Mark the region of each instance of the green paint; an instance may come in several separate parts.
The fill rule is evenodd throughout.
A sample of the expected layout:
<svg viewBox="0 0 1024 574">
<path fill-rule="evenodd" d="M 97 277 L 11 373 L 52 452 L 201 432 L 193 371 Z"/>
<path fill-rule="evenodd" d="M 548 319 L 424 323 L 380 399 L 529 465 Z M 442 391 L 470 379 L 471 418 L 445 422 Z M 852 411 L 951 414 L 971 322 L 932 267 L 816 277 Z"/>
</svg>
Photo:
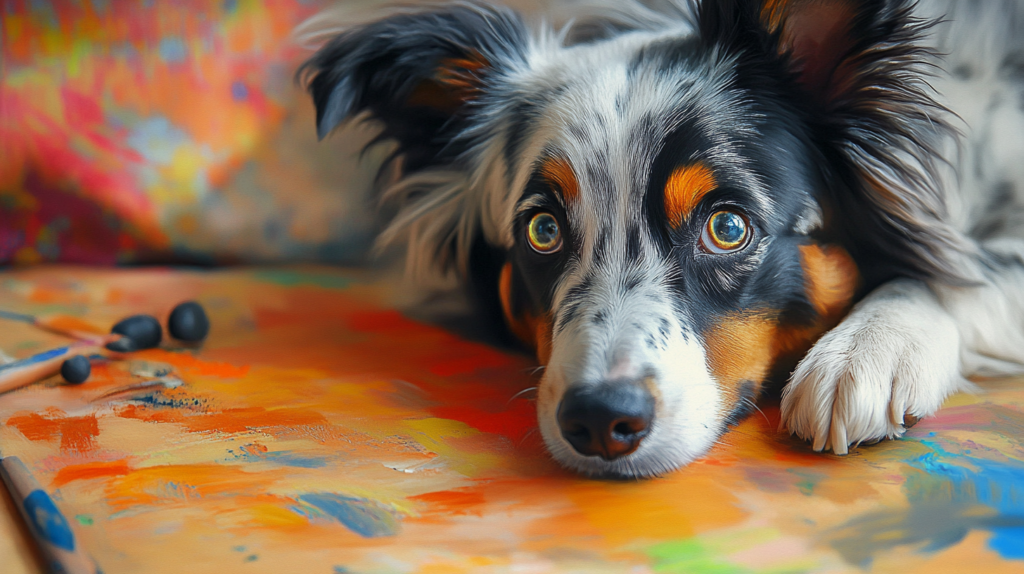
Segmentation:
<svg viewBox="0 0 1024 574">
<path fill-rule="evenodd" d="M 74 516 L 80 525 L 87 526 L 92 526 L 94 523 L 94 519 L 89 515 L 83 514 Z"/>
<path fill-rule="evenodd" d="M 258 271 L 254 275 L 257 280 L 268 282 L 287 287 L 292 287 L 302 285 L 310 285 L 327 289 L 346 289 L 354 282 L 351 278 L 335 274 L 313 271 L 303 271 L 283 269 L 275 270 Z"/>
<path fill-rule="evenodd" d="M 747 574 L 749 570 L 719 558 L 698 540 L 694 539 L 664 543 L 648 548 L 646 552 L 653 561 L 652 569 L 656 572 L 688 574 Z"/>
</svg>

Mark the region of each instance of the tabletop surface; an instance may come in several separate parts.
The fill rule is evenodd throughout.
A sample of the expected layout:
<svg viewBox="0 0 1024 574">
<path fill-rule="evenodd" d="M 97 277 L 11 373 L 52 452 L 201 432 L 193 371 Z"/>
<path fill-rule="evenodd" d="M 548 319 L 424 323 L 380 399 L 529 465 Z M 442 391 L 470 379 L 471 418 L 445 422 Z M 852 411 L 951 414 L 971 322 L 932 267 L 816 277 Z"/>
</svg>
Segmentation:
<svg viewBox="0 0 1024 574">
<path fill-rule="evenodd" d="M 394 284 L 358 271 L 314 267 L 204 271 L 177 269 L 98 270 L 78 267 L 50 267 L 0 273 L 0 309 L 36 314 L 71 314 L 104 328 L 135 312 L 165 317 L 176 303 L 194 298 L 206 307 L 214 329 L 202 348 L 165 347 L 94 365 L 92 379 L 76 387 L 55 378 L 0 396 L 0 454 L 20 456 L 70 520 L 76 535 L 104 572 L 299 572 L 316 573 L 601 572 L 772 573 L 821 572 L 1024 572 L 1024 380 L 979 381 L 980 394 L 953 396 L 937 416 L 923 420 L 902 439 L 856 449 L 846 458 L 813 453 L 807 445 L 778 431 L 778 407 L 769 403 L 725 436 L 705 460 L 651 481 L 590 481 L 563 471 L 546 455 L 537 434 L 531 392 L 538 379 L 531 359 L 467 340 L 396 311 Z M 0 497 L 0 563 L 5 573 L 38 572 L 26 534 L 6 494 Z M 0 349 L 8 359 L 25 357 L 67 342 L 24 323 L 0 325 Z"/>
</svg>

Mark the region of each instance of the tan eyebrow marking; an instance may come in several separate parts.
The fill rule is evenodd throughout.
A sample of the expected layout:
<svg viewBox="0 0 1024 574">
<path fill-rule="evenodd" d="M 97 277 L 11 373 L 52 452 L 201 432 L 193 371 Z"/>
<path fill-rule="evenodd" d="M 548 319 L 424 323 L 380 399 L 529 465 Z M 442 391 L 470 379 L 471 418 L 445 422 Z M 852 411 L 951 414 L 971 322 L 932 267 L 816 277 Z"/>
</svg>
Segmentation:
<svg viewBox="0 0 1024 574">
<path fill-rule="evenodd" d="M 717 187 L 717 183 L 713 173 L 703 162 L 675 168 L 664 187 L 664 208 L 670 224 L 674 229 L 680 227 L 704 196 Z"/>
<path fill-rule="evenodd" d="M 553 157 L 545 160 L 542 164 L 540 170 L 541 175 L 550 183 L 556 186 L 560 190 L 563 201 L 567 204 L 575 202 L 578 198 L 579 194 L 579 185 L 575 174 L 570 164 L 564 158 Z"/>
</svg>

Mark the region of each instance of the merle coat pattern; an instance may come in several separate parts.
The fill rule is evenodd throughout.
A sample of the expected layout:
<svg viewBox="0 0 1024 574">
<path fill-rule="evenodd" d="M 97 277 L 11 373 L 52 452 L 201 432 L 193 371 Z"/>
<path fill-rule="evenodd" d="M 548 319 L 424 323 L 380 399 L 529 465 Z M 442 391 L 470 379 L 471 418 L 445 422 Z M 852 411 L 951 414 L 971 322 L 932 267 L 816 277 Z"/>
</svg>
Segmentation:
<svg viewBox="0 0 1024 574">
<path fill-rule="evenodd" d="M 466 2 L 407 10 L 337 33 L 299 71 L 316 104 L 319 136 L 356 116 L 379 123 L 382 140 L 395 140 L 399 176 L 382 197 L 397 213 L 380 241 L 405 241 L 411 270 L 454 272 L 503 318 L 508 329 L 534 348 L 544 369 L 538 393 L 538 424 L 551 454 L 564 466 L 589 475 L 647 476 L 672 470 L 702 456 L 734 422 L 747 414 L 771 378 L 783 379 L 782 427 L 820 449 L 843 454 L 853 444 L 900 436 L 909 420 L 931 415 L 954 392 L 971 389 L 967 375 L 1020 373 L 1024 355 L 1024 2 L 953 0 L 664 0 L 589 7 L 575 23 L 561 28 L 530 24 L 510 9 Z"/>
</svg>

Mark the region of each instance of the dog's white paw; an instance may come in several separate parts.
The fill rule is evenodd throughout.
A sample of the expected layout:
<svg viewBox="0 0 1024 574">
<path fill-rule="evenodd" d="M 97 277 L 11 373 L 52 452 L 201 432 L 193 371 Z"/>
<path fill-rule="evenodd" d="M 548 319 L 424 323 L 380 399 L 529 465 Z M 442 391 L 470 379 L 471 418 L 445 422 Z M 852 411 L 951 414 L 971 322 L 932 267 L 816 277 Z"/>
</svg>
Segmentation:
<svg viewBox="0 0 1024 574">
<path fill-rule="evenodd" d="M 960 336 L 953 318 L 940 307 L 932 293 L 921 282 L 900 280 L 882 286 L 857 305 L 840 325 L 823 336 L 796 368 L 782 396 L 782 424 L 793 434 L 812 441 L 815 451 L 832 449 L 836 454 L 847 454 L 848 446 L 901 436 L 910 417 L 918 419 L 932 414 L 951 393 L 971 387 L 960 373 Z"/>
</svg>

